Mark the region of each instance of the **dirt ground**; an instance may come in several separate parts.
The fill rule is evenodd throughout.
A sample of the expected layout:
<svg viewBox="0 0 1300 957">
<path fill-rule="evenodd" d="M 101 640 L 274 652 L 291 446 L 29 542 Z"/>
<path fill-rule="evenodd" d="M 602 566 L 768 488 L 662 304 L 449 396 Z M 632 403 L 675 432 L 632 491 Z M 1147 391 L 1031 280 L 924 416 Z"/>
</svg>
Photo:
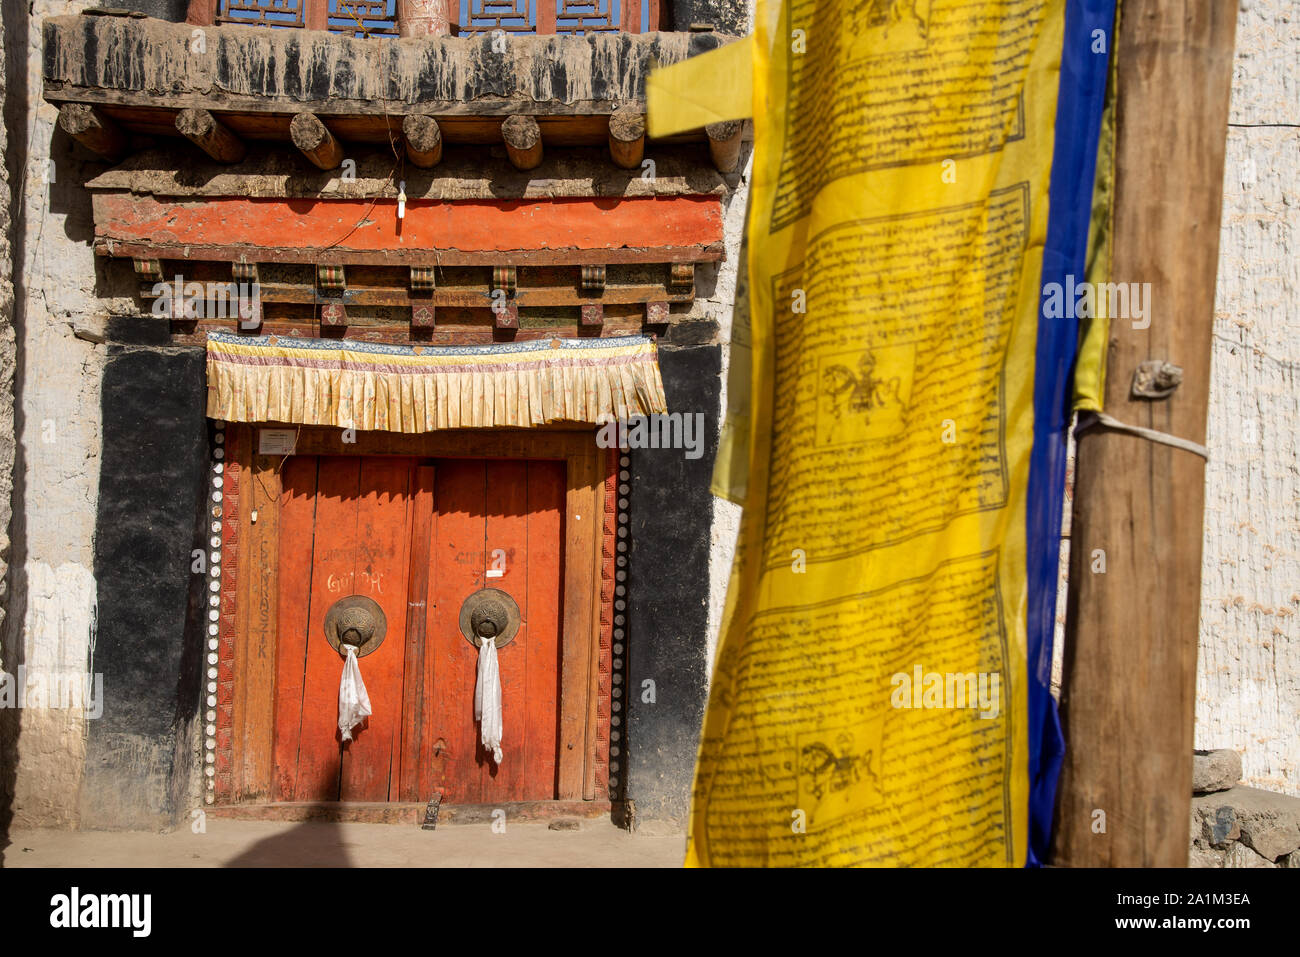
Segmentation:
<svg viewBox="0 0 1300 957">
<path fill-rule="evenodd" d="M 170 833 L 46 830 L 13 830 L 3 851 L 4 867 L 471 867 L 678 867 L 684 858 L 685 836 L 630 835 L 607 821 L 582 821 L 579 830 L 549 830 L 546 822 L 507 823 L 504 833 L 494 833 L 491 825 L 449 825 L 430 832 L 406 825 L 307 822 L 303 823 L 247 821 L 207 818 L 201 834 L 186 826 Z"/>
</svg>

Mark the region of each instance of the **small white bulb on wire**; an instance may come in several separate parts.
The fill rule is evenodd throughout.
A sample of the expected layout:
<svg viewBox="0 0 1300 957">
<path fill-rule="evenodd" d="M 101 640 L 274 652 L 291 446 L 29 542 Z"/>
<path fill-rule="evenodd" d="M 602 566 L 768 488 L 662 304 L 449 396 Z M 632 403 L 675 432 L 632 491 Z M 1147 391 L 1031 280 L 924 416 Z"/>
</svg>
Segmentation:
<svg viewBox="0 0 1300 957">
<path fill-rule="evenodd" d="M 397 216 L 399 220 L 404 219 L 406 202 L 405 185 L 405 181 L 400 181 L 399 186 L 397 212 Z"/>
</svg>

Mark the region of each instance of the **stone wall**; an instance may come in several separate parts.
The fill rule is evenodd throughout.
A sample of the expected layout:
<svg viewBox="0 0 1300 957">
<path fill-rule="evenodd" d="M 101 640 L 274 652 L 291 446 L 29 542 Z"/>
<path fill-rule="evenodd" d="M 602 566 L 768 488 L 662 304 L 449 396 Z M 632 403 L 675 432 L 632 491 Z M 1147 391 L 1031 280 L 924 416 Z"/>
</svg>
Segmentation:
<svg viewBox="0 0 1300 957">
<path fill-rule="evenodd" d="M 1196 747 L 1230 748 L 1244 754 L 1244 782 L 1255 787 L 1300 796 L 1300 738 L 1295 721 L 1300 708 L 1300 454 L 1300 244 L 1300 32 L 1292 0 L 1243 0 L 1238 21 L 1230 126 L 1228 131 L 1210 395 L 1198 687 L 1196 705 Z"/>
</svg>

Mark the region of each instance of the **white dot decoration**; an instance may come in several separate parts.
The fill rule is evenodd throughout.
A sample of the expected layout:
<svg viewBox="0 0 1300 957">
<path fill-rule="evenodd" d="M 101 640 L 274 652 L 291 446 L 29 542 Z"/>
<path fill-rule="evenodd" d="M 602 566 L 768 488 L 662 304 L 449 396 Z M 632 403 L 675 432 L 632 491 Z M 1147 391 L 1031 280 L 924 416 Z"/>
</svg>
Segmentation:
<svg viewBox="0 0 1300 957">
<path fill-rule="evenodd" d="M 219 621 L 219 612 L 215 608 L 209 611 L 209 617 L 210 621 L 215 622 Z"/>
<path fill-rule="evenodd" d="M 222 501 L 222 492 L 219 490 L 213 492 L 212 497 L 212 502 L 218 503 Z"/>
<path fill-rule="evenodd" d="M 623 679 L 622 675 L 616 673 L 613 677 L 613 682 L 615 685 L 619 685 L 622 683 Z"/>
<path fill-rule="evenodd" d="M 621 596 L 625 595 L 626 591 L 625 586 L 620 584 L 616 586 L 615 592 L 617 596 Z"/>
<path fill-rule="evenodd" d="M 215 735 L 216 729 L 214 724 L 210 723 L 206 726 L 205 730 L 208 735 L 211 736 Z M 211 738 L 213 739 L 215 746 L 215 738 Z"/>
<path fill-rule="evenodd" d="M 612 741 L 619 741 L 621 738 L 621 732 L 614 730 L 616 731 L 611 731 L 610 737 Z"/>
<path fill-rule="evenodd" d="M 209 588 L 213 592 L 217 592 L 220 587 L 220 582 L 215 580 L 210 582 Z"/>
<path fill-rule="evenodd" d="M 210 636 L 216 636 L 219 634 L 219 630 L 218 626 L 214 623 L 209 625 L 208 631 Z"/>
<path fill-rule="evenodd" d="M 626 468 L 620 470 L 618 478 L 620 482 L 626 483 L 629 480 L 630 474 Z"/>
<path fill-rule="evenodd" d="M 617 699 L 622 696 L 622 687 L 615 686 L 612 690 L 612 694 L 613 698 Z M 614 704 L 614 709 L 617 710 L 619 706 L 616 700 Z"/>
<path fill-rule="evenodd" d="M 217 677 L 217 668 L 209 668 L 207 672 L 207 676 L 211 679 L 215 680 Z"/>
<path fill-rule="evenodd" d="M 615 615 L 614 621 L 616 626 L 622 626 L 624 623 L 624 615 Z"/>
<path fill-rule="evenodd" d="M 209 649 L 214 651 L 218 649 L 218 640 L 214 638 L 209 640 Z"/>
<path fill-rule="evenodd" d="M 220 460 L 224 458 L 224 450 L 220 448 L 216 448 L 213 453 L 215 459 Z"/>
<path fill-rule="evenodd" d="M 215 796 L 211 793 L 207 793 L 205 796 L 205 803 L 210 805 L 215 803 Z M 209 785 L 210 785 L 214 782 L 208 781 Z"/>
<path fill-rule="evenodd" d="M 217 700 L 215 695 L 208 694 L 206 701 L 206 703 L 210 709 L 216 706 Z"/>
<path fill-rule="evenodd" d="M 621 710 L 621 703 L 617 700 L 612 703 L 612 709 L 615 713 Z"/>
<path fill-rule="evenodd" d="M 618 771 L 620 767 L 619 761 L 611 761 L 609 766 L 611 771 Z"/>
<path fill-rule="evenodd" d="M 630 457 L 627 455 L 620 455 L 620 465 L 623 469 L 627 469 L 630 464 Z"/>
<path fill-rule="evenodd" d="M 621 655 L 623 652 L 623 645 L 620 643 L 616 643 L 613 647 L 614 655 Z"/>
<path fill-rule="evenodd" d="M 618 501 L 618 506 L 620 510 L 626 510 L 628 507 L 628 501 L 625 497 L 621 497 Z M 625 495 L 627 493 L 625 491 L 621 494 Z"/>
<path fill-rule="evenodd" d="M 219 550 L 213 550 L 210 555 L 210 560 L 212 564 L 219 564 L 221 560 L 221 554 Z"/>
<path fill-rule="evenodd" d="M 612 667 L 615 669 L 621 669 L 623 665 L 622 658 L 615 658 L 612 662 Z"/>
<path fill-rule="evenodd" d="M 207 776 L 211 777 L 215 775 L 215 769 L 213 766 L 209 766 L 204 769 Z"/>
<path fill-rule="evenodd" d="M 621 717 L 615 715 L 610 718 L 612 727 L 618 727 L 621 723 Z"/>
<path fill-rule="evenodd" d="M 611 756 L 616 756 L 620 754 L 620 748 L 611 744 L 610 751 Z"/>
<path fill-rule="evenodd" d="M 627 534 L 627 529 L 625 524 L 626 518 L 625 516 L 620 516 L 620 524 L 617 531 L 618 537 L 621 539 L 625 538 Z M 622 547 L 622 543 L 620 543 L 620 550 Z"/>
<path fill-rule="evenodd" d="M 213 578 L 219 578 L 221 571 L 219 566 L 214 565 L 210 568 L 210 572 Z"/>
<path fill-rule="evenodd" d="M 205 720 L 209 722 L 214 722 L 216 717 L 216 711 L 209 707 L 205 714 Z"/>
<path fill-rule="evenodd" d="M 218 445 L 222 445 L 224 442 L 224 434 L 220 432 L 216 432 L 214 436 L 214 442 Z"/>
<path fill-rule="evenodd" d="M 214 477 L 212 480 L 213 487 L 219 489 L 222 487 L 222 479 L 218 477 Z"/>
<path fill-rule="evenodd" d="M 221 540 L 219 536 L 215 535 L 210 539 L 210 544 L 211 548 L 216 549 L 220 548 L 221 544 Z M 214 522 L 214 531 L 219 531 L 220 525 Z"/>
<path fill-rule="evenodd" d="M 624 541 L 617 541 L 617 549 L 620 553 L 626 551 L 627 547 L 627 543 Z"/>
<path fill-rule="evenodd" d="M 208 662 L 211 666 L 217 664 L 218 660 L 218 656 L 214 653 L 209 653 L 207 657 Z"/>
<path fill-rule="evenodd" d="M 217 690 L 217 685 L 215 681 L 209 681 L 207 688 L 208 694 L 214 694 Z"/>
<path fill-rule="evenodd" d="M 216 521 L 211 523 L 211 531 L 214 533 L 220 533 L 221 529 L 221 523 Z M 220 543 L 220 538 L 215 534 L 212 540 L 212 547 L 219 547 Z"/>
<path fill-rule="evenodd" d="M 211 764 L 215 762 L 215 755 L 212 753 L 208 753 L 205 757 L 206 762 Z M 215 748 L 215 741 L 212 741 L 212 747 Z"/>
<path fill-rule="evenodd" d="M 615 600 L 615 607 L 617 611 L 622 611 L 626 608 L 626 603 L 621 599 Z"/>
<path fill-rule="evenodd" d="M 220 597 L 214 594 L 209 596 L 209 603 L 213 608 L 217 608 L 220 604 Z"/>
<path fill-rule="evenodd" d="M 618 780 L 617 776 L 611 776 L 609 779 L 609 784 L 611 788 L 618 787 Z"/>
<path fill-rule="evenodd" d="M 618 555 L 616 561 L 616 563 L 619 568 L 624 568 L 627 564 L 627 559 L 625 555 Z"/>
<path fill-rule="evenodd" d="M 616 581 L 621 582 L 626 581 L 626 573 L 623 569 L 616 570 Z"/>
</svg>

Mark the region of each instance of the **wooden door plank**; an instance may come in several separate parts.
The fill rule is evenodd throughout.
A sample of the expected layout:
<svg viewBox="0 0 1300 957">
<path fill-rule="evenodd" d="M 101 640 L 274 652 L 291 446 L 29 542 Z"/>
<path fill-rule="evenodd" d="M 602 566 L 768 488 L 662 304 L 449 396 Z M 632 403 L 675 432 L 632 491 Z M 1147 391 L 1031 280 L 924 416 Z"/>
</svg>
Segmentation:
<svg viewBox="0 0 1300 957">
<path fill-rule="evenodd" d="M 485 555 L 485 465 L 483 461 L 451 460 L 438 463 L 435 483 L 437 507 L 430 576 L 435 598 L 431 603 L 427 647 L 433 655 L 434 684 L 426 696 L 434 716 L 434 744 L 432 755 L 434 785 L 448 803 L 479 803 L 483 800 L 479 765 L 484 759 L 473 714 L 477 651 L 459 632 L 459 612 L 464 599 L 484 585 Z"/>
<path fill-rule="evenodd" d="M 294 801 L 339 800 L 340 736 L 338 729 L 338 692 L 343 660 L 324 638 L 323 623 L 328 608 L 340 598 L 353 593 L 354 557 L 356 547 L 359 485 L 361 459 L 323 456 L 319 468 L 309 621 L 306 636 L 306 667 L 300 724 L 301 734 Z"/>
<path fill-rule="evenodd" d="M 596 505 L 598 480 L 595 454 L 587 452 L 568 459 L 565 506 L 566 512 L 564 573 L 564 623 L 561 660 L 561 732 L 559 762 L 559 799 L 594 799 L 594 788 L 587 788 L 586 769 L 588 764 L 590 683 L 593 678 L 592 638 L 595 628 L 593 593 L 598 585 L 594 574 L 602 513 Z M 594 746 L 594 726 L 591 741 Z"/>
<path fill-rule="evenodd" d="M 502 762 L 500 766 L 488 759 L 481 767 L 481 780 L 486 802 L 527 800 L 529 782 L 525 774 L 526 758 L 526 669 L 528 644 L 530 640 L 528 596 L 527 503 L 527 463 L 523 460 L 497 460 L 486 463 L 485 569 L 502 570 L 501 577 L 485 578 L 485 585 L 508 593 L 519 606 L 522 620 L 518 633 L 508 646 L 498 651 L 498 663 L 502 687 L 503 721 Z"/>
<path fill-rule="evenodd" d="M 294 799 L 298 762 L 311 590 L 318 461 L 317 457 L 291 456 L 285 464 L 283 474 L 283 501 L 280 511 L 280 543 L 274 722 L 274 767 L 272 800 L 289 801 Z M 256 574 L 255 566 L 249 566 L 250 574 Z"/>
<path fill-rule="evenodd" d="M 244 706 L 240 740 L 236 744 L 238 759 L 235 769 L 235 800 L 264 801 L 271 791 L 274 768 L 275 692 L 277 632 L 277 564 L 281 481 L 280 466 L 283 457 L 253 455 L 250 477 L 244 554 L 245 568 L 258 570 L 246 577 L 244 593 L 247 609 L 244 625 L 239 680 L 243 685 Z"/>
<path fill-rule="evenodd" d="M 387 624 L 385 640 L 374 652 L 359 660 L 373 714 L 353 734 L 353 741 L 344 743 L 340 780 L 340 801 L 388 801 L 400 737 L 405 644 L 410 538 L 410 483 L 412 463 L 402 458 L 361 459 L 358 501 L 356 542 L 351 593 L 374 599 L 384 613 Z"/>
<path fill-rule="evenodd" d="M 562 582 L 562 545 L 564 534 L 565 471 L 563 462 L 533 460 L 528 463 L 527 490 L 527 571 L 528 625 L 526 708 L 526 738 L 524 760 L 524 773 L 532 792 L 526 799 L 554 799 L 557 795 L 557 767 L 559 744 L 559 725 Z"/>
<path fill-rule="evenodd" d="M 425 689 L 425 641 L 429 595 L 430 541 L 433 522 L 433 500 L 434 468 L 427 466 L 415 467 L 411 482 L 411 536 L 406 609 L 406 651 L 403 677 L 402 716 L 399 792 L 397 797 L 390 796 L 390 800 L 411 801 L 429 800 L 431 793 L 421 785 L 420 772 L 427 736 L 428 717 L 423 708 Z"/>
</svg>

